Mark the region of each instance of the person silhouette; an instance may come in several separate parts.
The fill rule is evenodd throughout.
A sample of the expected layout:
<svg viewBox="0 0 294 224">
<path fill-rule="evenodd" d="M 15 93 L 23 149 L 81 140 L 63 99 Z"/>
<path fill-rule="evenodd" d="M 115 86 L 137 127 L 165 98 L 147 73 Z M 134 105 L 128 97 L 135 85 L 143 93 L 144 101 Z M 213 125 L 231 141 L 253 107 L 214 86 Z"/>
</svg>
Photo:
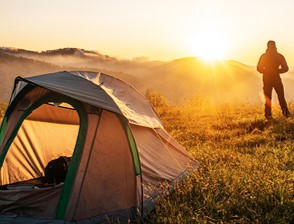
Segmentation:
<svg viewBox="0 0 294 224">
<path fill-rule="evenodd" d="M 267 43 L 267 47 L 266 52 L 261 55 L 257 65 L 257 71 L 263 74 L 263 88 L 265 99 L 265 117 L 268 119 L 272 118 L 271 104 L 272 98 L 272 90 L 275 89 L 283 115 L 287 118 L 291 115 L 288 109 L 286 99 L 285 101 L 284 89 L 280 74 L 285 73 L 289 70 L 285 57 L 282 54 L 278 53 L 275 41 L 269 40 Z"/>
</svg>

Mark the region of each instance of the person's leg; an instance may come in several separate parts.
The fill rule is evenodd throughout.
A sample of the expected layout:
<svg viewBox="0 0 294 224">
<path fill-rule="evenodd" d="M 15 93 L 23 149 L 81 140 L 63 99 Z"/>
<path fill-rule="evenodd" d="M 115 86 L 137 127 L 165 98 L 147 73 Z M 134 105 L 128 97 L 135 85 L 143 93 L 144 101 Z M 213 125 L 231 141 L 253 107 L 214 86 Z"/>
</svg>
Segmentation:
<svg viewBox="0 0 294 224">
<path fill-rule="evenodd" d="M 278 96 L 279 103 L 283 114 L 285 117 L 289 117 L 290 116 L 290 112 L 289 112 L 285 98 L 284 91 L 284 89 L 281 79 L 279 79 L 275 82 L 274 87 L 274 88 Z"/>
<path fill-rule="evenodd" d="M 265 116 L 267 119 L 271 118 L 272 114 L 271 111 L 271 107 L 272 91 L 273 87 L 271 83 L 272 82 L 268 82 L 264 81 L 264 85 L 263 87 L 265 99 Z"/>
</svg>

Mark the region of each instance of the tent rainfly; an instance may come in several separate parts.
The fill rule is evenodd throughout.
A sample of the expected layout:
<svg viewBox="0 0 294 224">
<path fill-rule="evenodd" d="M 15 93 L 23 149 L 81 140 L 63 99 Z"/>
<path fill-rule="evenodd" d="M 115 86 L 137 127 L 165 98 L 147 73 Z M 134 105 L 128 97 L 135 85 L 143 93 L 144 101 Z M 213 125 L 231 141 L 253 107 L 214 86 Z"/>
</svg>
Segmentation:
<svg viewBox="0 0 294 224">
<path fill-rule="evenodd" d="M 195 166 L 195 161 L 182 146 L 177 143 L 165 130 L 159 118 L 152 107 L 143 95 L 130 85 L 116 78 L 102 73 L 78 71 L 65 71 L 24 78 L 17 77 L 8 107 L 2 122 L 0 134 L 0 223 L 99 223 L 111 220 L 113 218 L 121 223 L 138 221 L 154 208 L 154 201 L 160 193 L 159 188 L 161 184 L 172 184 L 189 172 L 191 166 Z"/>
</svg>

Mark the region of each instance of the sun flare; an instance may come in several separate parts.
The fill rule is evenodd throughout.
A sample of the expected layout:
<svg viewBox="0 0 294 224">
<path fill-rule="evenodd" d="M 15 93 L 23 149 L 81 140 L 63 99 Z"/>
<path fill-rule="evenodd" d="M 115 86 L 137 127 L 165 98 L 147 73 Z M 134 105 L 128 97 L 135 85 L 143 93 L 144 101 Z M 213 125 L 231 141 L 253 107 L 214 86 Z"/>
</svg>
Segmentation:
<svg viewBox="0 0 294 224">
<path fill-rule="evenodd" d="M 193 43 L 191 44 L 192 52 L 195 56 L 199 57 L 206 61 L 223 60 L 225 59 L 227 50 L 227 45 L 226 40 L 222 34 L 223 33 L 215 32 L 217 31 L 207 29 L 203 32 L 197 35 L 196 36 Z"/>
</svg>

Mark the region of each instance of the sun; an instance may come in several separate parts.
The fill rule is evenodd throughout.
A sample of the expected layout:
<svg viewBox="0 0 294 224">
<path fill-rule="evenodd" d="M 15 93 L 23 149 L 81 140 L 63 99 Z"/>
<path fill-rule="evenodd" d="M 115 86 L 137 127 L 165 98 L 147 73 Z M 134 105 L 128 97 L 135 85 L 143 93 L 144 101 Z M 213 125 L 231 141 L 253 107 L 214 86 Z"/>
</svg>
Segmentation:
<svg viewBox="0 0 294 224">
<path fill-rule="evenodd" d="M 226 58 L 227 46 L 226 40 L 223 34 L 214 30 L 208 29 L 207 29 L 195 35 L 194 41 L 191 44 L 191 48 L 192 52 L 195 56 L 199 57 L 206 61 L 224 60 Z"/>
</svg>

